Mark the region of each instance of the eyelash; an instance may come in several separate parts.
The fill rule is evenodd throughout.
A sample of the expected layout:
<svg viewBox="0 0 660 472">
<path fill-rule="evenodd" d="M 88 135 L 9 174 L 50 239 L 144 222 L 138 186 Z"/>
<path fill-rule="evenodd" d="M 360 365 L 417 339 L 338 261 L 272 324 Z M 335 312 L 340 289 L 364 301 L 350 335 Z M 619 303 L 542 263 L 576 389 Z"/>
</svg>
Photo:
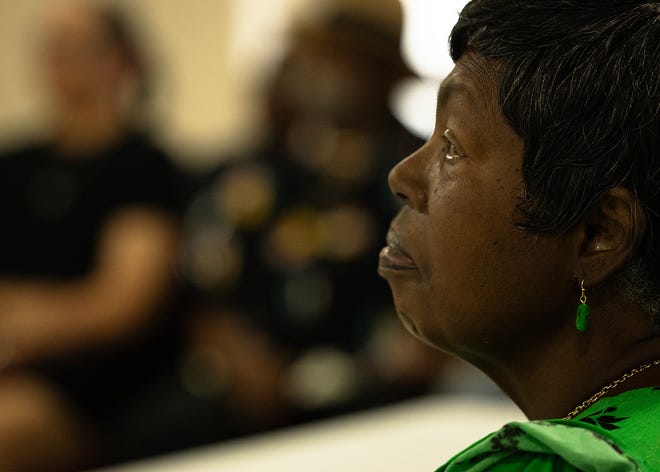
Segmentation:
<svg viewBox="0 0 660 472">
<path fill-rule="evenodd" d="M 444 131 L 443 136 L 447 144 L 447 149 L 445 153 L 445 159 L 451 161 L 460 158 L 464 158 L 465 156 L 461 150 L 449 139 L 448 135 L 451 131 L 448 129 Z"/>
</svg>

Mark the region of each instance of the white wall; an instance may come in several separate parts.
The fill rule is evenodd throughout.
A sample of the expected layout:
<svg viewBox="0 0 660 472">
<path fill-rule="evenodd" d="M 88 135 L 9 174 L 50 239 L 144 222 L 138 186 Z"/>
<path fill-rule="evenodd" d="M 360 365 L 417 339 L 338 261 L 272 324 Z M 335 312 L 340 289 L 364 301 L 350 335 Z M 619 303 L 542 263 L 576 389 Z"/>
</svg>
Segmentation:
<svg viewBox="0 0 660 472">
<path fill-rule="evenodd" d="M 143 38 L 152 51 L 161 74 L 155 98 L 156 117 L 162 139 L 189 159 L 208 159 L 217 156 L 219 149 L 240 146 L 249 141 L 258 128 L 257 98 L 254 94 L 254 86 L 263 70 L 263 59 L 276 57 L 281 45 L 281 31 L 293 12 L 309 0 L 136 0 L 130 1 L 106 0 L 129 7 L 135 17 L 133 22 L 143 29 Z M 43 126 L 44 106 L 34 72 L 31 68 L 41 15 L 51 0 L 0 0 L 0 145 Z"/>
<path fill-rule="evenodd" d="M 342 3 L 387 18 L 393 14 L 382 0 L 88 0 L 117 3 L 134 11 L 136 26 L 142 26 L 147 44 L 153 47 L 162 74 L 155 98 L 158 128 L 163 140 L 194 166 L 217 157 L 220 149 L 243 147 L 254 139 L 259 130 L 259 99 L 256 92 L 266 69 L 276 62 L 283 47 L 284 35 L 288 23 L 294 18 L 317 14 L 332 5 Z M 43 122 L 43 104 L 30 66 L 39 25 L 39 17 L 49 3 L 58 0 L 0 0 L 0 146 L 26 130 L 33 131 Z"/>
</svg>

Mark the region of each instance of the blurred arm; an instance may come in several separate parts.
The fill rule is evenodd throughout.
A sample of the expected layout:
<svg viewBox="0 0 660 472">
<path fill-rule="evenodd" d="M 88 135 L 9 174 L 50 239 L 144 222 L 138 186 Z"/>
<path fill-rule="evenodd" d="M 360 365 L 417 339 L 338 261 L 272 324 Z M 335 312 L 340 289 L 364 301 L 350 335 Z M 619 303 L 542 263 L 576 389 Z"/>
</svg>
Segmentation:
<svg viewBox="0 0 660 472">
<path fill-rule="evenodd" d="M 110 346 L 130 341 L 148 329 L 155 309 L 165 298 L 173 280 L 173 266 L 176 255 L 177 239 L 176 225 L 170 217 L 152 210 L 142 209 L 127 209 L 115 215 L 106 225 L 101 236 L 95 269 L 86 277 L 75 281 L 54 283 L 42 281 L 28 282 L 0 281 L 0 351 L 4 349 L 11 365 L 21 365 L 40 360 L 83 352 L 89 348 Z"/>
</svg>

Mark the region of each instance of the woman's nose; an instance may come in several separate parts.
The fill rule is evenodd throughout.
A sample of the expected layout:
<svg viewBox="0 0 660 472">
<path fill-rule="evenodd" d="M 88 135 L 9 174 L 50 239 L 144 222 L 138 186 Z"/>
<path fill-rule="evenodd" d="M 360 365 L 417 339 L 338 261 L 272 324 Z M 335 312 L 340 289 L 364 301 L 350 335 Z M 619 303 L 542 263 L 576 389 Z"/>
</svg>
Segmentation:
<svg viewBox="0 0 660 472">
<path fill-rule="evenodd" d="M 388 178 L 388 183 L 391 190 L 402 202 L 405 205 L 424 214 L 427 210 L 426 172 L 426 168 L 424 156 L 424 146 L 398 163 L 390 172 Z"/>
</svg>

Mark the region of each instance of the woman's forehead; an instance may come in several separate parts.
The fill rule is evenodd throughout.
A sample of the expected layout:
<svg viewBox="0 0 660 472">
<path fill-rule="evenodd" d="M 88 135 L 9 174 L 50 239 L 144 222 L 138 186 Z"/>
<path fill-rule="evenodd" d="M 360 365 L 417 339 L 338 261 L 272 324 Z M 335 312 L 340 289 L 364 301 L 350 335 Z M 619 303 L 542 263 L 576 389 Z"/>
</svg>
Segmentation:
<svg viewBox="0 0 660 472">
<path fill-rule="evenodd" d="M 449 99 L 454 99 L 459 96 L 466 100 L 468 104 L 480 111 L 486 111 L 494 117 L 501 118 L 499 102 L 499 70 L 496 63 L 475 52 L 468 51 L 457 61 L 454 68 L 442 82 L 438 92 L 438 106 L 443 107 Z"/>
</svg>

